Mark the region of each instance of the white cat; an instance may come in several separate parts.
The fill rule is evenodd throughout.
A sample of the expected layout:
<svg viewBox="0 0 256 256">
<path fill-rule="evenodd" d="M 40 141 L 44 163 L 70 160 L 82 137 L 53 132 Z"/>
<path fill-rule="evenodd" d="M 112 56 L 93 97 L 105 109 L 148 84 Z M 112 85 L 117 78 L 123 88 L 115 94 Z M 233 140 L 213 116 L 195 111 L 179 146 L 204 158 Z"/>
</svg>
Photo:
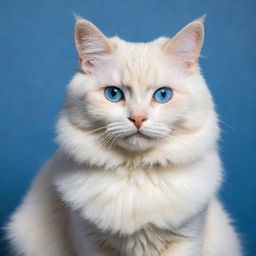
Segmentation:
<svg viewBox="0 0 256 256">
<path fill-rule="evenodd" d="M 68 86 L 67 99 L 57 125 L 57 138 L 60 148 L 52 160 L 48 162 L 36 179 L 21 205 L 12 216 L 7 228 L 9 238 L 15 251 L 18 255 L 33 256 L 208 256 L 241 256 L 239 241 L 228 217 L 217 198 L 218 189 L 222 179 L 222 169 L 217 150 L 217 142 L 219 134 L 218 122 L 211 95 L 200 72 L 198 60 L 204 37 L 203 19 L 199 19 L 189 24 L 171 39 L 161 38 L 149 43 L 128 43 L 116 37 L 108 39 L 91 23 L 79 17 L 76 26 L 75 37 L 76 45 L 80 59 L 80 68 Z"/>
</svg>

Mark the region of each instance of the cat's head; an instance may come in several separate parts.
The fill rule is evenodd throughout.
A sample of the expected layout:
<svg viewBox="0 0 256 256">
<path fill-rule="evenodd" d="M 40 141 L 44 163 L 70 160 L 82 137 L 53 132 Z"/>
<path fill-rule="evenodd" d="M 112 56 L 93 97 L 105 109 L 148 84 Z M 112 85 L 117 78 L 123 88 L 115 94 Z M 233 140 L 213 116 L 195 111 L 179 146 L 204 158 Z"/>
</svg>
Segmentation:
<svg viewBox="0 0 256 256">
<path fill-rule="evenodd" d="M 89 152 L 91 147 L 96 147 L 110 151 L 137 152 L 141 153 L 166 146 L 176 148 L 175 154 L 185 154 L 186 148 L 196 148 L 198 144 L 205 143 L 208 138 L 200 137 L 200 132 L 204 130 L 206 125 L 211 123 L 207 137 L 211 136 L 214 143 L 218 134 L 214 109 L 211 97 L 199 68 L 198 60 L 204 37 L 203 19 L 199 19 L 187 25 L 172 38 L 160 38 L 148 43 L 130 43 L 122 40 L 117 37 L 108 38 L 91 23 L 83 19 L 78 19 L 76 24 L 75 37 L 76 47 L 78 52 L 80 65 L 79 70 L 75 75 L 68 88 L 67 98 L 61 121 L 58 126 L 59 136 L 59 142 L 65 147 L 71 149 L 66 151 L 76 150 L 76 154 L 80 153 L 77 145 L 83 145 Z"/>
</svg>

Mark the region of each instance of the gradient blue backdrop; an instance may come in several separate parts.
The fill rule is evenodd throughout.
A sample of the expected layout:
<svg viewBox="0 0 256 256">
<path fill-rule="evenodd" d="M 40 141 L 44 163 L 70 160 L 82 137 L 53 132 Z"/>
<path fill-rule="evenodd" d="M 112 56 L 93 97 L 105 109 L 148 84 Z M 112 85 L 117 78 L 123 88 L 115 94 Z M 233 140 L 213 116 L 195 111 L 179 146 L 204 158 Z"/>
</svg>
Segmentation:
<svg viewBox="0 0 256 256">
<path fill-rule="evenodd" d="M 20 202 L 31 181 L 44 161 L 48 159 L 56 149 L 54 142 L 54 125 L 63 101 L 66 86 L 76 67 L 77 59 L 73 39 L 74 20 L 72 14 L 76 13 L 92 21 L 109 36 L 117 35 L 129 41 L 149 41 L 161 35 L 171 36 L 187 23 L 205 13 L 209 14 L 206 20 L 206 36 L 201 63 L 204 74 L 215 99 L 223 131 L 220 149 L 226 172 L 226 176 L 221 195 L 236 222 L 237 229 L 241 234 L 247 255 L 256 255 L 255 215 L 256 205 L 255 195 L 256 137 L 255 73 L 256 69 L 256 0 L 216 0 L 212 1 L 198 0 L 95 0 L 88 1 L 82 0 L 57 1 L 49 0 L 25 0 L 21 1 L 1 0 L 0 5 L 0 143 L 0 226 L 6 221 L 8 216 Z M 6 255 L 6 245 L 3 241 L 0 255 Z"/>
</svg>

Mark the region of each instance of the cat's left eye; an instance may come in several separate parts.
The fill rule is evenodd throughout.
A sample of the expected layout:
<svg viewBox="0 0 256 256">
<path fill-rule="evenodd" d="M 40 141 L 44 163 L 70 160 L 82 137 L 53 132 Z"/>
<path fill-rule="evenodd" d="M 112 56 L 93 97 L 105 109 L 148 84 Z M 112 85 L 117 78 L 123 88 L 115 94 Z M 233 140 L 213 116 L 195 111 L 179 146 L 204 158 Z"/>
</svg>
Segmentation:
<svg viewBox="0 0 256 256">
<path fill-rule="evenodd" d="M 124 99 L 124 95 L 121 89 L 111 86 L 113 87 L 106 87 L 105 90 L 105 95 L 106 99 L 107 99 L 112 102 L 118 102 L 123 99 Z"/>
<path fill-rule="evenodd" d="M 169 101 L 172 97 L 173 93 L 171 89 L 167 87 L 162 87 L 155 91 L 155 92 L 153 96 L 154 100 L 160 103 L 165 103 Z"/>
</svg>

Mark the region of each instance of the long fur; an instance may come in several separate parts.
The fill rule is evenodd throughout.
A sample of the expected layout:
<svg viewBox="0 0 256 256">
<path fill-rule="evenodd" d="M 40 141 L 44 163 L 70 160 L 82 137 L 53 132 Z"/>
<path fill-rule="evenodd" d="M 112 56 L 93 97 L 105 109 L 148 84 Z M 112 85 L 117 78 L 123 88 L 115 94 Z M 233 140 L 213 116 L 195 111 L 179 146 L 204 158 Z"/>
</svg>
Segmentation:
<svg viewBox="0 0 256 256">
<path fill-rule="evenodd" d="M 203 20 L 197 20 L 188 25 L 172 39 L 161 38 L 149 43 L 128 43 L 116 37 L 108 39 L 90 22 L 79 18 L 76 29 L 76 44 L 80 60 L 80 71 L 75 74 L 68 87 L 66 102 L 57 124 L 57 138 L 60 148 L 39 174 L 21 205 L 12 216 L 7 226 L 7 234 L 15 251 L 21 255 L 30 256 L 170 256 L 241 256 L 240 244 L 228 217 L 217 197 L 218 190 L 222 180 L 222 168 L 218 153 L 217 142 L 219 135 L 218 122 L 211 95 L 201 74 L 198 64 L 198 58 L 203 41 Z M 105 86 L 116 86 L 123 90 L 126 99 L 116 103 L 108 101 L 103 94 Z M 151 98 L 154 93 L 160 87 L 172 87 L 173 96 L 169 103 L 158 103 Z M 147 117 L 141 126 L 139 136 L 133 124 L 127 117 L 135 113 L 142 113 Z"/>
</svg>

